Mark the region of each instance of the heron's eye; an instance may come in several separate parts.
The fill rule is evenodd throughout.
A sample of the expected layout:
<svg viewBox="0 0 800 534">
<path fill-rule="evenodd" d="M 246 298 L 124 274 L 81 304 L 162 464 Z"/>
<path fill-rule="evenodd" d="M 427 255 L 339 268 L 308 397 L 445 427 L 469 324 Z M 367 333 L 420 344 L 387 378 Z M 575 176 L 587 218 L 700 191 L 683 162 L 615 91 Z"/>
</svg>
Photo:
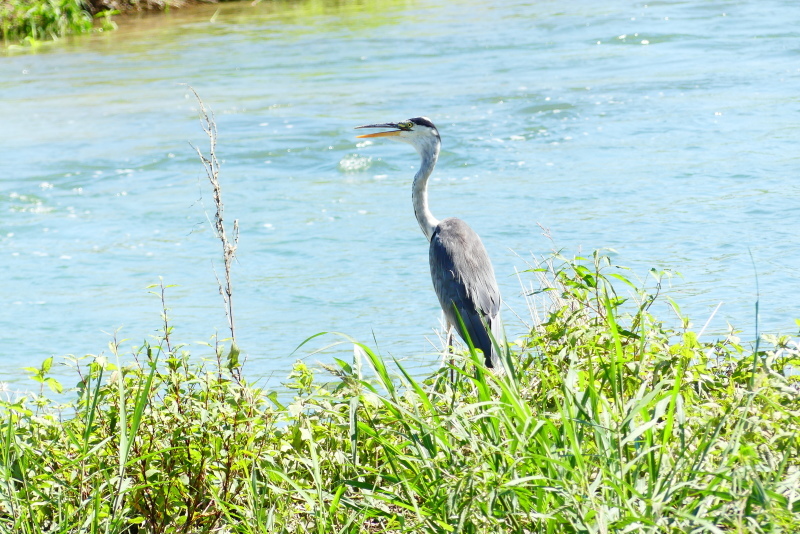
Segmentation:
<svg viewBox="0 0 800 534">
<path fill-rule="evenodd" d="M 399 128 L 403 130 L 409 131 L 413 128 L 413 123 L 409 121 L 407 121 L 398 124 Z"/>
</svg>

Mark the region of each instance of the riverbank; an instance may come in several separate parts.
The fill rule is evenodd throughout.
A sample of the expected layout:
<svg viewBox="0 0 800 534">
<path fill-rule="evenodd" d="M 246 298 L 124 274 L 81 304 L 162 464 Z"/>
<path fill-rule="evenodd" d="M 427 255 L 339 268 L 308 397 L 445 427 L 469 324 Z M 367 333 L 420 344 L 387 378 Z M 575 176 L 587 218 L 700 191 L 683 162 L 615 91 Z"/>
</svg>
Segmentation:
<svg viewBox="0 0 800 534">
<path fill-rule="evenodd" d="M 295 394 L 288 402 L 248 381 L 235 353 L 219 344 L 205 363 L 190 357 L 175 338 L 165 309 L 161 337 L 138 347 L 126 358 L 115 339 L 108 355 L 64 360 L 75 372 L 74 402 L 59 407 L 44 392 L 63 388 L 48 375 L 54 359 L 31 371 L 42 389 L 30 398 L 5 399 L 0 405 L 0 528 L 7 532 L 188 532 L 351 532 L 554 532 L 795 532 L 800 525 L 800 419 L 798 381 L 789 371 L 800 363 L 800 346 L 788 337 L 764 339 L 747 348 L 734 332 L 709 342 L 688 327 L 688 318 L 675 330 L 648 312 L 658 295 L 625 280 L 603 255 L 588 260 L 553 257 L 528 275 L 537 277 L 547 301 L 529 335 L 509 344 L 504 377 L 487 372 L 476 353 L 457 354 L 452 370 L 445 367 L 422 381 L 411 376 L 398 361 L 387 360 L 368 346 L 345 338 L 346 347 L 322 377 L 299 361 L 285 386 Z"/>
<path fill-rule="evenodd" d="M 147 11 L 177 9 L 200 3 L 216 3 L 217 0 L 3 0 L 0 4 L 0 34 L 5 45 L 20 44 L 34 45 L 41 42 L 58 39 L 66 36 L 115 29 L 113 18 L 117 14 Z"/>
</svg>

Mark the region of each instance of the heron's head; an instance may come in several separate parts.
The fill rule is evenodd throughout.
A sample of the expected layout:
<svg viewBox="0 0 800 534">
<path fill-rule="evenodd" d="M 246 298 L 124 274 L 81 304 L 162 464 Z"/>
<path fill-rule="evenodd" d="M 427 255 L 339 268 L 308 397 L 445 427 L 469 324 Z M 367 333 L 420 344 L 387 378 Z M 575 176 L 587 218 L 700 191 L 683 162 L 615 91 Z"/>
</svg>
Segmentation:
<svg viewBox="0 0 800 534">
<path fill-rule="evenodd" d="M 422 153 L 434 150 L 438 152 L 438 146 L 440 143 L 440 136 L 434 124 L 427 117 L 418 117 L 395 123 L 372 124 L 356 127 L 357 129 L 362 128 L 378 128 L 385 129 L 389 128 L 391 130 L 356 136 L 360 138 L 386 137 L 396 140 L 408 143 L 415 147 L 418 152 Z"/>
</svg>

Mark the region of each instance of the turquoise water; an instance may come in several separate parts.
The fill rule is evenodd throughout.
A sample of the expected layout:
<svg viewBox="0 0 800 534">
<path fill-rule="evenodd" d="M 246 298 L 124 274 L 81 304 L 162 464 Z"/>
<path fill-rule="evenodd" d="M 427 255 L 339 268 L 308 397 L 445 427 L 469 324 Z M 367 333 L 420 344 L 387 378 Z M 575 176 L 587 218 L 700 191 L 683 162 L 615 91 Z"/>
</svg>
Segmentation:
<svg viewBox="0 0 800 534">
<path fill-rule="evenodd" d="M 211 193 L 191 144 L 206 147 L 193 98 L 182 82 L 194 86 L 217 117 L 226 218 L 240 220 L 241 236 L 234 274 L 237 337 L 248 357 L 247 374 L 274 384 L 285 378 L 294 359 L 349 358 L 347 345 L 317 356 L 308 354 L 335 338 L 316 339 L 293 355 L 301 341 L 320 331 L 343 331 L 423 370 L 439 365 L 431 350 L 441 314 L 429 280 L 426 245 L 410 206 L 410 184 L 418 159 L 409 146 L 379 140 L 358 144 L 352 126 L 426 115 L 438 125 L 445 146 L 430 191 L 433 214 L 440 218 L 456 215 L 468 221 L 482 237 L 492 257 L 506 304 L 523 317 L 527 315 L 515 269 L 526 269 L 526 259 L 560 247 L 568 256 L 610 246 L 616 261 L 643 279 L 650 268 L 679 270 L 669 291 L 700 329 L 721 302 L 706 331 L 725 332 L 727 321 L 743 329 L 742 338 L 753 339 L 758 272 L 761 330 L 794 333 L 800 312 L 800 187 L 798 183 L 800 124 L 800 5 L 792 1 L 726 2 L 464 2 L 441 0 L 430 2 L 295 2 L 222 4 L 121 21 L 119 30 L 0 57 L 0 288 L 0 380 L 25 388 L 19 369 L 52 355 L 101 353 L 116 329 L 126 349 L 160 329 L 160 301 L 144 288 L 164 278 L 174 335 L 201 356 L 215 331 L 226 336 L 226 322 L 213 270 L 221 271 L 220 248 L 210 229 Z M 525 329 L 508 309 L 504 315 L 512 338 Z"/>
</svg>

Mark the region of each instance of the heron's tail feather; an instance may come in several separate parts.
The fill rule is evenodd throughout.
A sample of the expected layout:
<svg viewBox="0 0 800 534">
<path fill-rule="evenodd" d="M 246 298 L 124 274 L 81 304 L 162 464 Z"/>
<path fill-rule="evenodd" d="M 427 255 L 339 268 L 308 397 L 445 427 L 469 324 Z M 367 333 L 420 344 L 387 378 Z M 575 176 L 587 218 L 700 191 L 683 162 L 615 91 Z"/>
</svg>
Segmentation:
<svg viewBox="0 0 800 534">
<path fill-rule="evenodd" d="M 462 316 L 463 324 L 465 328 L 466 332 L 462 332 L 460 328 L 456 329 L 460 335 L 465 341 L 469 338 L 473 346 L 483 352 L 485 365 L 497 372 L 502 372 L 503 366 L 497 350 L 496 345 L 501 345 L 504 339 L 503 330 L 499 315 L 492 317 L 483 317 L 477 313 L 472 314 L 466 314 Z"/>
<path fill-rule="evenodd" d="M 501 359 L 501 356 L 498 352 L 498 348 L 502 350 L 505 338 L 502 324 L 499 314 L 488 319 L 488 330 L 487 335 L 489 343 L 488 351 L 484 348 L 484 352 L 486 359 L 486 366 L 493 369 L 497 373 L 502 373 L 504 369 Z"/>
</svg>

